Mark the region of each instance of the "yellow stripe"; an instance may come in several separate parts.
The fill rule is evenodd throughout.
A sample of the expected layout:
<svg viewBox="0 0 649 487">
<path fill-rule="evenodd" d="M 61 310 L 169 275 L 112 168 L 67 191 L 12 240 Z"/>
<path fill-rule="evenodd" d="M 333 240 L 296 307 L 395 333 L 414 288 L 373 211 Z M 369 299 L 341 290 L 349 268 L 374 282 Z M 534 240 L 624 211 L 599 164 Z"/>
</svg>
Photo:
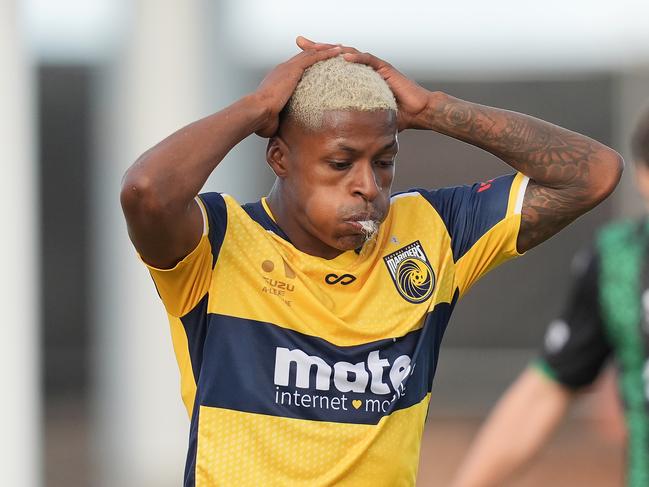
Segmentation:
<svg viewBox="0 0 649 487">
<path fill-rule="evenodd" d="M 274 221 L 272 222 L 276 222 L 276 220 L 267 202 L 267 198 L 265 197 L 264 197 L 261 199 L 262 205 L 264 209 L 272 220 Z"/>
<path fill-rule="evenodd" d="M 182 399 L 190 418 L 193 409 L 197 386 L 195 380 L 189 352 L 188 341 L 184 327 L 180 319 L 168 314 L 174 351 L 180 372 L 181 392 Z"/>
<path fill-rule="evenodd" d="M 421 441 L 430 393 L 417 404 L 384 417 L 375 425 L 313 421 L 279 417 L 200 406 L 196 475 L 196 487 L 213 487 L 218 485 L 255 486 L 380 486 L 415 485 Z"/>
<path fill-rule="evenodd" d="M 399 337 L 421 327 L 426 314 L 437 304 L 451 302 L 454 294 L 453 263 L 449 237 L 443 222 L 424 198 L 418 197 L 396 199 L 372 250 L 360 255 L 349 252 L 356 261 L 342 272 L 337 268 L 338 262 L 327 261 L 301 252 L 277 235 L 263 230 L 234 202 L 228 197 L 228 226 L 211 285 L 208 312 L 269 323 L 323 339 L 339 346 L 357 345 L 389 337 Z M 383 257 L 415 241 L 420 240 L 437 278 L 430 301 L 417 304 L 409 303 L 399 294 Z M 341 276 L 345 271 L 358 278 L 349 285 L 330 285 L 324 281 L 328 272 Z M 396 211 L 403 215 L 393 221 Z"/>
<path fill-rule="evenodd" d="M 462 256 L 456 265 L 456 278 L 461 297 L 469 290 L 476 281 L 487 273 L 508 260 L 520 255 L 516 249 L 516 238 L 520 224 L 520 215 L 512 215 L 496 225 L 476 242 L 467 253 Z"/>
<path fill-rule="evenodd" d="M 211 246 L 208 238 L 205 234 L 197 244 L 196 248 L 174 267 L 170 269 L 159 269 L 146 264 L 155 283 L 163 303 L 168 313 L 180 317 L 192 310 L 208 291 L 210 285 L 212 273 L 211 269 L 212 259 Z"/>
</svg>

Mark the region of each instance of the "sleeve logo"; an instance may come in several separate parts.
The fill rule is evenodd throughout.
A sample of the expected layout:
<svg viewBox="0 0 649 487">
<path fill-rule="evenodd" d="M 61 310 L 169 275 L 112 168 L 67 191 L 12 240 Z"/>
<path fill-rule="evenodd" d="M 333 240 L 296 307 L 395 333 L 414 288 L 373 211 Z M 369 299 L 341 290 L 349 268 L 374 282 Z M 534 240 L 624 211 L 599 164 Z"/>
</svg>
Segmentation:
<svg viewBox="0 0 649 487">
<path fill-rule="evenodd" d="M 481 182 L 477 190 L 477 193 L 480 193 L 489 189 L 492 187 L 491 183 L 495 180 L 493 179 L 490 180 L 485 182 Z"/>
<path fill-rule="evenodd" d="M 435 286 L 435 276 L 427 257 L 420 242 L 418 240 L 384 257 L 385 263 L 391 276 L 397 290 L 402 297 L 407 301 L 416 304 L 424 302 L 431 296 Z"/>
</svg>

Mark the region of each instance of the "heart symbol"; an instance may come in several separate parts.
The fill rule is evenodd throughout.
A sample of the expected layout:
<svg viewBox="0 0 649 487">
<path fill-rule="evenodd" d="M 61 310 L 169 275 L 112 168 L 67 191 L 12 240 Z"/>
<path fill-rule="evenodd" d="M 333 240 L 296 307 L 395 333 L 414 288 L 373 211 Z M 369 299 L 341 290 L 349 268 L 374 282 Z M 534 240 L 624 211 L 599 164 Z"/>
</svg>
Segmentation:
<svg viewBox="0 0 649 487">
<path fill-rule="evenodd" d="M 352 404 L 355 409 L 359 409 L 361 407 L 362 403 L 362 401 L 360 400 L 354 400 L 353 399 Z"/>
</svg>

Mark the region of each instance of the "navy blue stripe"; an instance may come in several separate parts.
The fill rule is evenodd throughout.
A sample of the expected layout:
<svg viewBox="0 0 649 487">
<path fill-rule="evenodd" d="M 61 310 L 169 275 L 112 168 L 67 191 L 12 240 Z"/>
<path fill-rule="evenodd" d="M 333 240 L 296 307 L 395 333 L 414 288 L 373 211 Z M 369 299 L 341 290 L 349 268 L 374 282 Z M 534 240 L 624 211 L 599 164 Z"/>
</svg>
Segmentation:
<svg viewBox="0 0 649 487">
<path fill-rule="evenodd" d="M 285 233 L 272 219 L 263 206 L 261 200 L 254 203 L 249 203 L 242 205 L 242 209 L 247 213 L 250 218 L 256 222 L 266 230 L 271 231 L 290 243 L 290 239 Z"/>
<path fill-rule="evenodd" d="M 451 238 L 454 261 L 458 260 L 484 235 L 506 216 L 511 186 L 516 174 L 509 174 L 484 183 L 437 189 L 431 191 L 417 188 L 412 190 L 420 193 L 433 207 L 442 219 Z"/>
<path fill-rule="evenodd" d="M 440 303 L 425 319 L 425 326 L 402 337 L 386 339 L 355 346 L 340 347 L 318 337 L 310 336 L 267 323 L 214 314 L 209 315 L 210 325 L 206 342 L 206 349 L 198 389 L 198 400 L 201 405 L 276 416 L 321 421 L 367 424 L 377 424 L 381 418 L 395 410 L 406 408 L 420 402 L 431 389 L 441 339 L 458 293 L 452 303 Z M 292 355 L 297 352 L 325 364 L 321 368 L 304 366 L 308 384 L 297 385 L 297 365 L 294 361 L 276 362 L 281 353 Z M 360 382 L 363 388 L 359 391 L 340 390 L 339 384 Z M 279 371 L 285 371 L 286 384 L 276 383 L 276 364 Z M 410 375 L 404 378 L 399 373 L 408 362 L 404 355 L 410 358 Z M 351 372 L 340 372 L 353 364 L 359 364 L 358 374 Z M 325 384 L 316 388 L 318 369 Z M 336 370 L 345 375 L 344 380 L 333 378 Z M 380 385 L 371 386 L 373 375 Z M 376 360 L 381 360 L 384 365 L 378 368 Z M 370 354 L 375 356 L 370 366 Z"/>
<path fill-rule="evenodd" d="M 227 225 L 227 207 L 224 199 L 221 194 L 214 192 L 200 194 L 199 196 L 205 207 L 207 212 L 209 227 L 209 233 L 208 235 L 210 243 L 213 260 L 212 261 L 212 268 L 214 267 L 224 239 Z"/>
<path fill-rule="evenodd" d="M 207 312 L 207 308 L 209 297 L 208 292 L 191 311 L 179 319 L 182 323 L 187 337 L 188 347 L 194 378 L 198 385 L 203 358 L 203 351 L 209 323 Z"/>
<path fill-rule="evenodd" d="M 447 316 L 445 320 L 441 320 L 432 313 L 429 313 L 424 324 L 433 328 L 433 348 L 435 352 L 432 356 L 432 361 L 430 365 L 431 371 L 430 378 L 430 382 L 428 385 L 428 391 L 432 391 L 433 380 L 436 372 L 441 344 L 443 337 L 449 322 L 450 317 L 459 299 L 459 289 L 456 288 L 450 305 L 447 311 Z"/>
</svg>

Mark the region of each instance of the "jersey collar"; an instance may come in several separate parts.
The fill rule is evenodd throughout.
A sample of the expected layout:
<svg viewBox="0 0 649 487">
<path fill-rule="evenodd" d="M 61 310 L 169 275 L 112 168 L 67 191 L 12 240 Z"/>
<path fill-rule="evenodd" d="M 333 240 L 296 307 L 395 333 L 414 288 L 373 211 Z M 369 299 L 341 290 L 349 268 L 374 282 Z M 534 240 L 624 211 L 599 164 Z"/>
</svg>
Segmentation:
<svg viewBox="0 0 649 487">
<path fill-rule="evenodd" d="M 289 238 L 283 230 L 278 225 L 267 202 L 267 198 L 263 197 L 261 200 L 254 203 L 249 203 L 241 206 L 251 219 L 255 221 L 265 229 L 272 232 L 286 241 L 292 244 Z M 322 260 L 336 267 L 346 267 L 352 264 L 358 260 L 361 248 L 344 252 L 332 259 L 324 259 L 314 256 L 309 256 L 311 257 Z"/>
</svg>

